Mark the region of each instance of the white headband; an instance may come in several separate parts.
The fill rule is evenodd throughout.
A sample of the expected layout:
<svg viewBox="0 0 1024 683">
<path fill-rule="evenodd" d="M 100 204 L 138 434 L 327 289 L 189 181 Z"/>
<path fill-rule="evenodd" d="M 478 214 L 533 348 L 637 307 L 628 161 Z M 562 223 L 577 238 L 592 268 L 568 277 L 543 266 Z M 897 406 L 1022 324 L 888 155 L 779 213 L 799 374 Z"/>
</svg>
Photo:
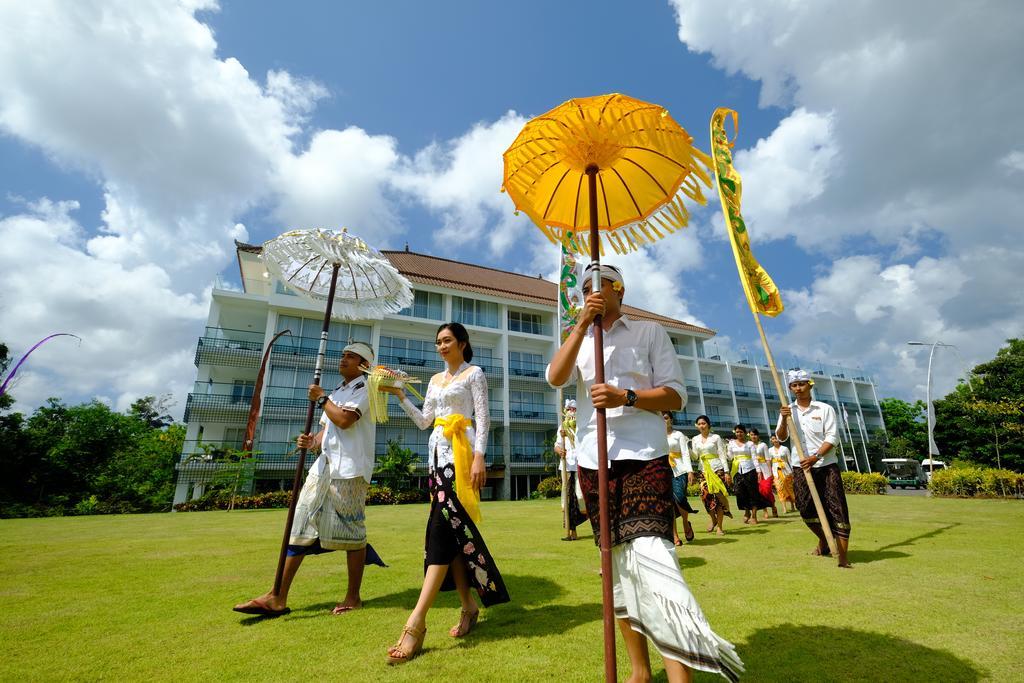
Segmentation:
<svg viewBox="0 0 1024 683">
<path fill-rule="evenodd" d="M 576 409 L 577 407 L 576 401 L 573 399 L 565 399 L 564 409 Z"/>
<path fill-rule="evenodd" d="M 601 279 L 621 283 L 624 287 L 624 280 L 622 275 L 618 268 L 609 264 L 599 264 L 598 266 Z M 586 266 L 584 273 L 584 281 L 591 281 L 595 265 L 591 264 Z"/>
<path fill-rule="evenodd" d="M 353 342 L 344 347 L 343 352 L 350 352 L 360 356 L 368 364 L 372 364 L 374 361 L 374 353 L 372 349 L 368 344 L 361 342 Z"/>
<path fill-rule="evenodd" d="M 787 384 L 791 384 L 795 382 L 807 382 L 813 386 L 813 381 L 806 370 L 798 369 L 788 371 L 787 380 Z"/>
</svg>

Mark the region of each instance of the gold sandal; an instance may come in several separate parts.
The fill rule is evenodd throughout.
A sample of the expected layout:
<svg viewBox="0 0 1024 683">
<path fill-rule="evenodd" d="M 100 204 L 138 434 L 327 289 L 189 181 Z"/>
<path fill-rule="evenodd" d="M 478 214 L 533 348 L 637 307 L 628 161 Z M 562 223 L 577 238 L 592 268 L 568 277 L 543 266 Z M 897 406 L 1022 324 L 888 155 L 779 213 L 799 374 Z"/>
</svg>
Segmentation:
<svg viewBox="0 0 1024 683">
<path fill-rule="evenodd" d="M 479 609 L 474 612 L 470 612 L 466 610 L 460 610 L 460 620 L 458 624 L 452 627 L 449 631 L 449 635 L 454 638 L 464 637 L 470 633 L 476 625 L 479 618 Z M 465 624 L 465 628 L 463 631 L 463 624 Z"/>
<path fill-rule="evenodd" d="M 397 664 L 404 663 L 412 659 L 420 652 L 425 638 L 426 630 L 426 625 L 420 629 L 407 625 L 403 629 L 402 633 L 397 643 L 388 652 L 388 664 Z M 413 638 L 413 645 L 407 650 L 402 648 L 402 644 L 407 634 Z"/>
</svg>

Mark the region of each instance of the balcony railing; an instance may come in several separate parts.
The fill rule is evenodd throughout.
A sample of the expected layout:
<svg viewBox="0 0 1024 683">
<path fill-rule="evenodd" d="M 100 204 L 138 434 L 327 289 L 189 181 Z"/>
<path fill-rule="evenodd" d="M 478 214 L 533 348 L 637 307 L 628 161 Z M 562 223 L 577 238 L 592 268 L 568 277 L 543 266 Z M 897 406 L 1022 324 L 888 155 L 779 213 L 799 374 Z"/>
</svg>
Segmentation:
<svg viewBox="0 0 1024 683">
<path fill-rule="evenodd" d="M 510 377 L 522 377 L 544 379 L 545 377 L 546 363 L 514 362 L 510 361 L 509 368 Z"/>
<path fill-rule="evenodd" d="M 523 421 L 536 422 L 555 423 L 558 419 L 558 413 L 543 408 L 527 405 L 521 405 L 513 404 L 510 410 L 510 419 L 513 421 Z"/>
<path fill-rule="evenodd" d="M 530 334 L 549 337 L 553 336 L 553 330 L 551 324 L 526 321 L 517 321 L 510 318 L 508 321 L 508 331 L 517 332 Z"/>
<path fill-rule="evenodd" d="M 198 339 L 194 365 L 207 364 L 250 368 L 259 366 L 261 353 L 263 348 L 263 334 L 247 330 L 235 330 L 227 328 L 207 327 L 203 336 Z"/>
<path fill-rule="evenodd" d="M 225 395 L 189 393 L 187 397 L 183 420 L 187 422 L 198 420 L 213 422 L 234 422 L 243 421 L 248 413 L 251 401 L 249 397 L 242 398 Z"/>
<path fill-rule="evenodd" d="M 727 395 L 731 393 L 732 388 L 730 385 L 714 381 L 702 380 L 701 384 L 705 395 Z"/>
<path fill-rule="evenodd" d="M 511 461 L 513 464 L 520 463 L 532 463 L 543 464 L 545 454 L 550 450 L 544 446 L 517 446 L 513 445 L 511 448 Z"/>
</svg>

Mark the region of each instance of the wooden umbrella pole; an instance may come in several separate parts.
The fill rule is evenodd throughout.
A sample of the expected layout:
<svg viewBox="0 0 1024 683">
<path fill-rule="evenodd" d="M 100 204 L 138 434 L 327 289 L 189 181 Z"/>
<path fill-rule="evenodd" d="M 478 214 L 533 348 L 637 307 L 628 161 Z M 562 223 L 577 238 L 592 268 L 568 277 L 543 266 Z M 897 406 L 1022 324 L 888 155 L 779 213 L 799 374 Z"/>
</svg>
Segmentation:
<svg viewBox="0 0 1024 683">
<path fill-rule="evenodd" d="M 600 560 L 602 575 L 603 621 L 604 629 L 605 677 L 607 682 L 617 681 L 615 644 L 614 601 L 612 582 L 611 541 L 609 519 L 607 437 L 606 412 L 604 408 L 596 408 L 597 424 Z M 601 288 L 600 266 L 600 238 L 598 230 L 597 183 L 598 166 L 587 166 L 590 219 L 590 242 L 592 273 L 592 292 L 599 292 Z M 593 322 L 595 383 L 602 385 L 605 381 L 602 316 L 598 315 Z"/>
<path fill-rule="evenodd" d="M 293 482 L 291 498 L 287 515 L 274 583 L 273 595 L 279 595 L 281 586 L 291 528 L 293 523 L 303 476 L 307 449 L 299 448 L 299 455 Z M 328 334 L 340 263 L 334 263 L 332 271 L 331 280 L 312 384 L 320 385 L 325 361 Z M 309 401 L 305 425 L 303 433 L 308 435 L 311 431 L 316 407 L 315 401 Z"/>
<path fill-rule="evenodd" d="M 835 539 L 828 524 L 824 509 L 812 476 L 801 467 L 800 469 L 804 477 L 817 512 L 818 518 L 826 538 L 828 546 L 833 556 L 838 557 L 838 551 Z M 752 311 L 765 353 L 776 389 L 780 398 L 780 404 L 787 396 L 785 391 L 758 314 Z M 801 434 L 797 427 L 797 422 L 791 414 L 787 419 L 787 428 L 792 437 L 792 441 L 800 459 L 806 458 Z"/>
</svg>

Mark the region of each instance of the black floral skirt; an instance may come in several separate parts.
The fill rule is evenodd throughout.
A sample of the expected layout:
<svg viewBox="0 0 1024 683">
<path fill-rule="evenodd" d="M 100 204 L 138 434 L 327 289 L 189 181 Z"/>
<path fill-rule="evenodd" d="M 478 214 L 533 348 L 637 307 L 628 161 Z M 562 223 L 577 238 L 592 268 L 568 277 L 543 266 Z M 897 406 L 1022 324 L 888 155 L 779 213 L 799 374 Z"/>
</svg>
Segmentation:
<svg viewBox="0 0 1024 683">
<path fill-rule="evenodd" d="M 508 602 L 510 598 L 500 573 L 489 552 L 480 531 L 464 509 L 455 492 L 454 479 L 454 467 L 449 464 L 433 470 L 429 476 L 431 501 L 425 540 L 424 572 L 429 565 L 448 565 L 459 556 L 464 560 L 470 584 L 475 588 L 484 607 Z M 442 591 L 455 590 L 453 575 L 448 572 L 441 586 Z"/>
<path fill-rule="evenodd" d="M 675 510 L 672 488 L 673 474 L 666 455 L 650 461 L 634 460 L 620 460 L 609 463 L 608 483 L 609 517 L 612 546 L 640 537 L 657 536 L 672 542 Z M 578 472 L 588 515 L 591 521 L 595 544 L 600 545 L 599 532 L 600 525 L 598 471 L 579 467 Z"/>
</svg>

